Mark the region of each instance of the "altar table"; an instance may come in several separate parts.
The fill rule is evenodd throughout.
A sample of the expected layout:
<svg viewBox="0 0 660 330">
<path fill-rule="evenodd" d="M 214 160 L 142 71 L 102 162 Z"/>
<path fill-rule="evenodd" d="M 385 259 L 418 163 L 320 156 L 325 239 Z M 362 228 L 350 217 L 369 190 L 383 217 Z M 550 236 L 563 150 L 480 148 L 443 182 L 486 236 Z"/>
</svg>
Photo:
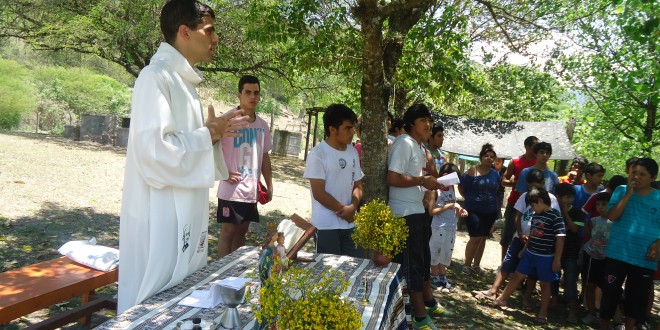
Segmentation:
<svg viewBox="0 0 660 330">
<path fill-rule="evenodd" d="M 206 290 L 210 282 L 232 276 L 239 277 L 256 277 L 255 282 L 259 282 L 256 273 L 259 251 L 258 247 L 243 247 L 222 258 L 211 262 L 207 266 L 185 278 L 183 283 L 161 292 L 102 324 L 96 329 L 175 329 L 180 321 L 198 317 L 208 320 L 213 320 L 218 323 L 226 307 L 222 304 L 210 309 L 195 308 L 177 305 L 180 300 L 187 296 L 194 290 Z M 304 267 L 312 269 L 318 274 L 327 266 L 342 272 L 351 285 L 342 295 L 354 304 L 363 318 L 364 329 L 407 329 L 401 285 L 396 275 L 400 266 L 394 263 L 382 268 L 375 265 L 371 260 L 326 254 L 308 254 L 312 262 L 294 262 L 291 267 Z M 242 329 L 252 329 L 255 322 L 255 310 L 246 303 L 238 307 L 241 318 Z M 358 302 L 364 295 L 363 277 L 366 273 L 368 280 L 367 296 L 371 304 L 367 306 L 360 306 Z M 256 295 L 252 301 L 256 303 Z"/>
</svg>

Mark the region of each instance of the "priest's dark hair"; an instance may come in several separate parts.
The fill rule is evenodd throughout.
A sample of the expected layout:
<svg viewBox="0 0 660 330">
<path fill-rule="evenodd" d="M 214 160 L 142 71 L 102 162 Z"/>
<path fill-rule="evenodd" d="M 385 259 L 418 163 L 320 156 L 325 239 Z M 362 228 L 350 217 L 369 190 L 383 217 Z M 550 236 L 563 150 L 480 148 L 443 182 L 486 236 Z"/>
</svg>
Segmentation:
<svg viewBox="0 0 660 330">
<path fill-rule="evenodd" d="M 353 122 L 354 125 L 357 121 L 357 115 L 350 108 L 343 104 L 332 104 L 325 109 L 323 116 L 325 137 L 329 137 L 330 131 L 330 127 L 337 129 L 341 126 L 344 121 L 349 120 Z"/>
<path fill-rule="evenodd" d="M 161 11 L 160 18 L 160 28 L 166 42 L 171 45 L 174 45 L 179 27 L 184 25 L 194 30 L 198 25 L 202 23 L 204 17 L 210 17 L 215 20 L 215 14 L 212 8 L 204 4 L 194 0 L 171 0 L 164 5 Z"/>
</svg>

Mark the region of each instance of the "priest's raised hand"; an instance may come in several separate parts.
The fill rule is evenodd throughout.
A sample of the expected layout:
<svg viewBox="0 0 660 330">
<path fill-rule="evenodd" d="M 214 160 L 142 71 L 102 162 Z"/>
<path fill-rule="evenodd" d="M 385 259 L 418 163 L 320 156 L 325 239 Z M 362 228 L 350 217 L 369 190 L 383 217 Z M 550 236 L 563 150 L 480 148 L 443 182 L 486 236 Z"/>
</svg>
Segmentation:
<svg viewBox="0 0 660 330">
<path fill-rule="evenodd" d="M 248 122 L 249 116 L 244 115 L 243 110 L 240 110 L 226 113 L 219 116 L 215 116 L 215 111 L 213 105 L 208 105 L 208 116 L 205 125 L 209 130 L 212 140 L 214 144 L 222 138 L 225 137 L 233 137 L 242 135 L 239 130 L 248 127 Z"/>
</svg>

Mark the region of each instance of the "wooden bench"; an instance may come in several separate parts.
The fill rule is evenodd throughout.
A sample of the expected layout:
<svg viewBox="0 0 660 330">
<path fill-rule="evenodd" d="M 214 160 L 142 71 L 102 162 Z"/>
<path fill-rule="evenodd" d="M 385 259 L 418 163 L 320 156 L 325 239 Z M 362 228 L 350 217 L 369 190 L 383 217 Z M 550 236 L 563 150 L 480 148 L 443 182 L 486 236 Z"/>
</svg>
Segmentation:
<svg viewBox="0 0 660 330">
<path fill-rule="evenodd" d="M 89 323 L 92 313 L 104 308 L 116 309 L 117 305 L 116 300 L 112 299 L 99 297 L 94 294 L 95 289 L 114 283 L 118 280 L 118 269 L 106 272 L 96 270 L 75 263 L 65 256 L 55 259 L 0 273 L 0 324 L 5 324 L 17 318 L 78 296 L 82 297 L 81 306 L 52 317 L 30 327 L 36 329 L 54 329 L 77 320 L 84 324 Z"/>
</svg>

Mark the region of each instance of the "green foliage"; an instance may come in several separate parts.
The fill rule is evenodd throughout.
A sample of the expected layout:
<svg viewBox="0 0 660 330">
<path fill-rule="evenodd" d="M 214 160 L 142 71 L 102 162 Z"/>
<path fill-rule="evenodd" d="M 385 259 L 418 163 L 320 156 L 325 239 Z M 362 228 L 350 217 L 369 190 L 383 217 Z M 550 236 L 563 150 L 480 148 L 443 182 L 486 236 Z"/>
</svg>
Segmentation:
<svg viewBox="0 0 660 330">
<path fill-rule="evenodd" d="M 49 102 L 39 106 L 39 111 L 46 111 L 47 105 L 49 103 L 56 104 L 58 108 L 63 108 L 70 112 L 71 123 L 79 116 L 84 113 L 124 115 L 128 114 L 130 106 L 130 92 L 126 86 L 109 77 L 97 74 L 82 68 L 42 67 L 34 70 L 35 81 L 40 93 Z"/>
<path fill-rule="evenodd" d="M 611 119 L 601 114 L 592 101 L 581 105 L 575 105 L 573 108 L 575 117 L 580 118 L 577 124 L 573 141 L 573 145 L 577 153 L 584 156 L 591 161 L 594 161 L 602 165 L 606 168 L 606 177 L 608 178 L 614 175 L 624 175 L 625 171 L 625 161 L 632 157 L 638 157 L 643 153 L 642 148 L 642 144 L 637 140 L 622 137 L 619 131 L 611 128 L 612 124 Z M 657 151 L 648 156 L 656 160 L 660 159 L 660 152 Z"/>
<path fill-rule="evenodd" d="M 638 141 L 633 147 L 625 150 L 638 152 L 637 156 L 657 154 L 660 138 L 657 133 L 660 126 L 660 119 L 657 115 L 659 92 L 657 81 L 660 71 L 660 46 L 659 42 L 660 32 L 657 4 L 651 1 L 639 0 L 630 0 L 622 2 L 612 2 L 604 1 L 584 2 L 572 9 L 570 17 L 583 17 L 568 24 L 567 33 L 570 38 L 570 43 L 561 44 L 555 52 L 553 61 L 549 62 L 549 66 L 582 91 L 590 100 L 599 114 L 591 113 L 593 120 L 589 117 L 579 118 L 604 130 L 607 134 L 598 136 L 602 138 L 609 137 L 611 142 L 626 141 Z"/>
<path fill-rule="evenodd" d="M 436 15 L 423 17 L 411 30 L 407 35 L 407 39 L 399 65 L 397 78 L 399 82 L 397 87 L 409 90 L 410 103 L 422 102 L 431 103 L 448 102 L 455 99 L 462 91 L 473 91 L 477 90 L 473 64 L 469 59 L 468 47 L 469 41 L 467 32 L 468 18 L 457 13 L 457 9 L 452 6 L 445 6 Z"/>
<path fill-rule="evenodd" d="M 404 249 L 409 232 L 404 218 L 395 216 L 388 205 L 384 201 L 379 199 L 375 199 L 360 208 L 360 210 L 355 216 L 355 229 L 352 238 L 356 245 L 360 246 L 366 250 L 379 251 L 383 256 L 392 258 Z"/>
<path fill-rule="evenodd" d="M 271 99 L 266 99 L 268 100 L 261 101 L 255 110 L 256 113 L 263 114 L 272 115 L 270 114 L 278 115 L 281 113 L 280 109 L 280 105 L 275 101 Z"/>
<path fill-rule="evenodd" d="M 0 128 L 6 129 L 10 129 L 18 127 L 23 116 L 34 108 L 35 92 L 30 80 L 30 76 L 29 71 L 16 62 L 0 58 Z"/>
<path fill-rule="evenodd" d="M 339 271 L 333 270 L 328 266 L 322 274 L 316 275 L 312 269 L 292 267 L 288 271 L 281 273 L 272 273 L 260 289 L 259 303 L 260 307 L 256 314 L 256 320 L 263 320 L 268 324 L 276 323 L 278 329 L 344 329 L 349 330 L 360 329 L 362 325 L 361 316 L 351 302 L 341 298 L 341 294 L 348 288 L 349 283 Z"/>
<path fill-rule="evenodd" d="M 444 113 L 472 118 L 525 121 L 537 121 L 560 120 L 565 115 L 561 110 L 571 98 L 565 87 L 551 75 L 528 66 L 521 66 L 509 64 L 501 64 L 490 67 L 486 67 L 474 72 L 473 76 L 479 77 L 478 89 L 474 91 L 465 90 L 457 92 L 453 100 L 448 100 L 439 104 Z"/>
</svg>

